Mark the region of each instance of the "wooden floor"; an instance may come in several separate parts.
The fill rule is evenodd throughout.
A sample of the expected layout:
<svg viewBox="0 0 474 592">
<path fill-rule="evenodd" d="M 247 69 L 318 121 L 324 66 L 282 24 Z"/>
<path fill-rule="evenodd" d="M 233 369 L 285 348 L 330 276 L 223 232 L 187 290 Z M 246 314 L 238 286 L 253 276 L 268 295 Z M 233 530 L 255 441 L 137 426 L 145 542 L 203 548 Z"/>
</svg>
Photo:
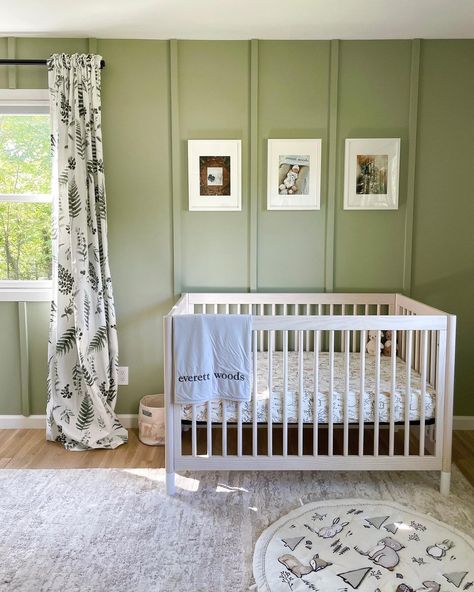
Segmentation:
<svg viewBox="0 0 474 592">
<path fill-rule="evenodd" d="M 23 430 L 0 430 L 0 468 L 17 469 L 25 469 L 52 468 L 56 469 L 77 468 L 160 468 L 164 467 L 164 446 L 147 446 L 138 441 L 138 434 L 136 429 L 129 430 L 129 442 L 114 450 L 96 450 L 80 452 L 67 451 L 58 444 L 46 441 L 44 430 L 33 429 Z M 455 431 L 453 439 L 453 460 L 474 487 L 474 431 Z"/>
</svg>

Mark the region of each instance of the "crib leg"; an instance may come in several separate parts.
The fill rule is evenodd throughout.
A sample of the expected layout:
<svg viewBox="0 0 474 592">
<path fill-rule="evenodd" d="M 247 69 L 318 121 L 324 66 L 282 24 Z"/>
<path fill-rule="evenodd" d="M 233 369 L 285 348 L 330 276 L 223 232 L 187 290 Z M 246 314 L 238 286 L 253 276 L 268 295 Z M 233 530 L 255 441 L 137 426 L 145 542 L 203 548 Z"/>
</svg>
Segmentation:
<svg viewBox="0 0 474 592">
<path fill-rule="evenodd" d="M 448 496 L 450 491 L 451 472 L 447 472 L 443 471 L 441 472 L 440 485 L 440 493 L 444 496 Z"/>
<path fill-rule="evenodd" d="M 175 473 L 170 473 L 166 472 L 166 491 L 169 496 L 173 496 L 174 495 L 176 491 L 175 484 Z"/>
</svg>

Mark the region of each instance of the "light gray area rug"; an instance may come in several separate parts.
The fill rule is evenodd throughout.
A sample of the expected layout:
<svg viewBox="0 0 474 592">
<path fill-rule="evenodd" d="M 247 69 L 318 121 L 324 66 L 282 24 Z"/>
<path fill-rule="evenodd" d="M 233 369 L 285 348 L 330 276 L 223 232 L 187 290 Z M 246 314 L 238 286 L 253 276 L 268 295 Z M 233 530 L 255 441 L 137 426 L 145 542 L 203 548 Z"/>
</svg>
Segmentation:
<svg viewBox="0 0 474 592">
<path fill-rule="evenodd" d="M 173 498 L 166 497 L 164 485 L 164 470 L 129 470 L 107 469 L 73 470 L 0 470 L 0 590 L 16 591 L 81 592 L 156 592 L 244 592 L 253 584 L 252 561 L 255 542 L 265 528 L 291 510 L 306 503 L 339 498 L 355 498 L 392 500 L 452 525 L 472 536 L 474 532 L 474 491 L 458 470 L 454 468 L 452 494 L 444 499 L 438 492 L 438 473 L 366 472 L 342 473 L 286 472 L 190 473 L 177 479 L 177 495 Z"/>
</svg>

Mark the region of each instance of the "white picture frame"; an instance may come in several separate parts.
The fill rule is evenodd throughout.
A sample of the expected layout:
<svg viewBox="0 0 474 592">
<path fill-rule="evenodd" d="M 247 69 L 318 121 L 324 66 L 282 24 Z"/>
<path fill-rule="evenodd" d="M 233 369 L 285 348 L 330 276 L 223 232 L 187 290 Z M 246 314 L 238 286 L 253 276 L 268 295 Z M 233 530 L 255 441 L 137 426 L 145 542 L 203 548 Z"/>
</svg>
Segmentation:
<svg viewBox="0 0 474 592">
<path fill-rule="evenodd" d="M 267 210 L 320 210 L 321 172 L 321 139 L 268 139 L 267 173 Z"/>
<path fill-rule="evenodd" d="M 241 140 L 188 140 L 188 175 L 189 211 L 241 211 Z"/>
<path fill-rule="evenodd" d="M 351 139 L 345 139 L 344 205 L 344 210 L 398 210 L 399 192 L 400 144 L 400 138 Z"/>
</svg>

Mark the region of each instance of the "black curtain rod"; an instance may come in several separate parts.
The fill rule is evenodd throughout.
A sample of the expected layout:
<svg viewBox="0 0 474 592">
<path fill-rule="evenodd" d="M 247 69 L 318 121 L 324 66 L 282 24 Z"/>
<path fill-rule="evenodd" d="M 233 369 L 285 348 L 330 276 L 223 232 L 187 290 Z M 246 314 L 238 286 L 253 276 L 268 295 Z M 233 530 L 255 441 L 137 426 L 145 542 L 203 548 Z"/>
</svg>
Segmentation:
<svg viewBox="0 0 474 592">
<path fill-rule="evenodd" d="M 48 60 L 30 59 L 0 59 L 0 65 L 7 65 L 11 66 L 20 65 L 46 65 Z M 105 61 L 102 59 L 100 65 L 101 69 L 105 67 Z"/>
</svg>

